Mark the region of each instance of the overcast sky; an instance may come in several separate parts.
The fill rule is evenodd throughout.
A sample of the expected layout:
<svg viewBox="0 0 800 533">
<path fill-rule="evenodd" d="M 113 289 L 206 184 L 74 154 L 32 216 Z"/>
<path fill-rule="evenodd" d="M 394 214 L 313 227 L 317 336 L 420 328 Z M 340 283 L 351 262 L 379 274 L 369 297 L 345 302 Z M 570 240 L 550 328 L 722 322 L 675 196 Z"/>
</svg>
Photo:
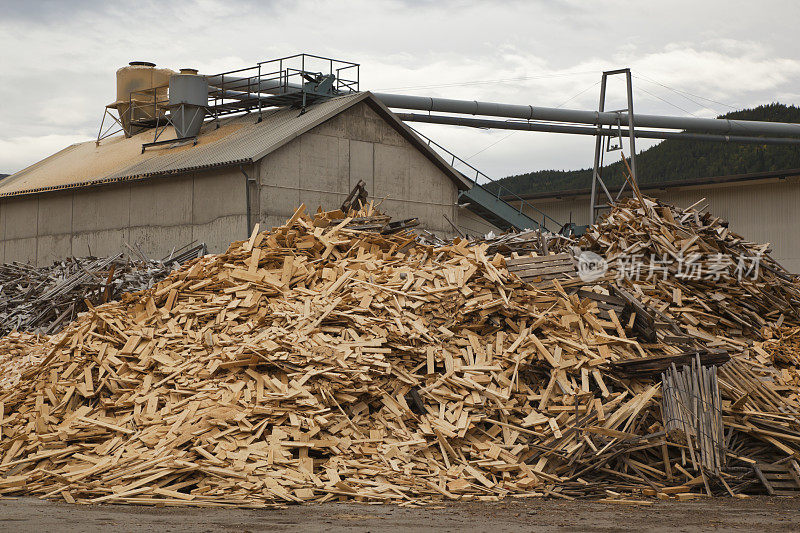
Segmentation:
<svg viewBox="0 0 800 533">
<path fill-rule="evenodd" d="M 195 67 L 208 74 L 252 65 L 259 61 L 304 51 L 361 63 L 361 89 L 401 93 L 594 110 L 598 104 L 600 71 L 627 66 L 633 68 L 636 111 L 644 113 L 705 116 L 776 101 L 800 105 L 800 48 L 797 25 L 800 20 L 800 1 L 557 1 L 497 2 L 443 1 L 283 1 L 203 0 L 176 2 L 70 0 L 66 1 L 0 0 L 0 173 L 18 170 L 72 143 L 95 138 L 105 105 L 115 100 L 115 70 L 133 60 L 148 60 L 166 68 Z M 589 166 L 593 149 L 592 138 L 527 132 L 491 131 L 435 125 L 415 126 L 493 177 L 549 168 L 568 169 Z M 623 86 L 611 85 L 608 108 L 623 107 Z"/>
</svg>

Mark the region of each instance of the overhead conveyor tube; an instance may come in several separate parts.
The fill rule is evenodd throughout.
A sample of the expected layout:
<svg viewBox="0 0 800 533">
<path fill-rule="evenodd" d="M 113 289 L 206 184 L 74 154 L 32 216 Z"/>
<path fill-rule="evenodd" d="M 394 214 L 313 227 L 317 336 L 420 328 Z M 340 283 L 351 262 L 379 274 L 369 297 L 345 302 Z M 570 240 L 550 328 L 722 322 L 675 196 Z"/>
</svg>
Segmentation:
<svg viewBox="0 0 800 533">
<path fill-rule="evenodd" d="M 418 122 L 462 126 L 486 129 L 502 129 L 596 136 L 598 132 L 597 127 L 532 122 L 502 121 L 451 116 L 433 115 L 413 113 L 397 113 L 398 118 L 406 122 Z M 637 138 L 664 139 L 670 139 L 694 141 L 732 142 L 750 144 L 770 144 L 793 145 L 800 144 L 800 138 L 780 137 L 759 137 L 682 132 L 678 132 L 634 129 L 634 133 Z M 601 129 L 600 133 L 606 136 L 618 136 L 627 137 L 629 133 L 627 127 L 619 130 L 613 127 Z"/>
<path fill-rule="evenodd" d="M 247 90 L 251 89 L 249 94 L 254 95 L 256 93 L 282 94 L 288 91 L 293 91 L 302 89 L 302 85 L 294 83 L 283 83 L 278 79 L 269 79 L 256 83 L 251 82 L 249 78 L 224 75 L 214 75 L 212 76 L 207 76 L 209 86 L 219 89 L 224 83 L 225 87 L 229 92 L 239 94 L 239 97 L 246 97 L 248 94 Z"/>
<path fill-rule="evenodd" d="M 258 98 L 265 102 L 269 102 L 269 99 L 276 95 L 297 91 L 302 89 L 302 85 L 293 83 L 282 83 L 277 79 L 264 80 L 259 83 L 253 83 L 248 78 L 233 76 L 214 75 L 206 77 L 209 84 L 209 92 L 220 91 L 224 85 L 225 89 L 218 93 L 218 97 L 236 100 L 242 100 L 254 98 Z M 246 89 L 250 89 L 249 93 Z"/>
<path fill-rule="evenodd" d="M 606 126 L 616 126 L 618 120 L 623 127 L 628 125 L 627 115 L 623 113 L 589 111 L 496 103 L 380 93 L 373 94 L 388 107 L 392 108 L 461 114 L 490 116 L 528 120 L 559 122 Z M 680 130 L 727 135 L 743 135 L 800 136 L 800 124 L 754 121 L 649 115 L 636 113 L 635 118 L 635 128 L 643 127 Z"/>
</svg>

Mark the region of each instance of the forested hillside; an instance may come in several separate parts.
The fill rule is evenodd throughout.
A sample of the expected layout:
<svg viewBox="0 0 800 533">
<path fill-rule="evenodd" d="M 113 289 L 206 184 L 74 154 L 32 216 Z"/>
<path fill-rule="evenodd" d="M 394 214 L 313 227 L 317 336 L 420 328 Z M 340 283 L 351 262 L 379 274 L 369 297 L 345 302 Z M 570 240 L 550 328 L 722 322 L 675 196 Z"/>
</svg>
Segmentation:
<svg viewBox="0 0 800 533">
<path fill-rule="evenodd" d="M 637 169 L 640 185 L 653 184 L 667 181 L 686 180 L 723 175 L 800 168 L 800 146 L 720 143 L 667 140 L 638 154 L 637 159 Z M 507 177 L 498 181 L 517 194 L 552 192 L 588 188 L 591 183 L 591 168 L 570 171 L 545 170 Z M 717 118 L 800 123 L 800 107 L 774 103 L 755 108 L 732 112 Z M 606 160 L 612 157 L 617 160 L 603 171 L 608 184 L 621 184 L 623 164 L 619 161 L 619 151 L 606 154 Z M 587 152 L 585 160 L 590 161 L 593 154 Z"/>
</svg>

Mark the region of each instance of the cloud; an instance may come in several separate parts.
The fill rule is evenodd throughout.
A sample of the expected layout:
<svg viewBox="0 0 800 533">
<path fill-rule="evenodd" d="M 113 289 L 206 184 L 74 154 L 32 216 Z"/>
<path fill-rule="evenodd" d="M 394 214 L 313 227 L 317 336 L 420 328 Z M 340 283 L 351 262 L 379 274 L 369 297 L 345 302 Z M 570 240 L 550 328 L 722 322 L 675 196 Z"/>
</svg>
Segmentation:
<svg viewBox="0 0 800 533">
<path fill-rule="evenodd" d="M 15 1 L 4 2 L 3 11 L 5 20 L 11 22 L 17 22 L 32 21 L 36 22 L 61 20 L 82 15 L 85 13 L 102 9 L 106 3 L 98 0 L 71 0 L 67 2 L 60 0 L 49 0 Z"/>
<path fill-rule="evenodd" d="M 800 52 L 795 41 L 800 2 L 773 1 L 768 9 L 746 1 L 684 1 L 638 4 L 616 0 L 591 4 L 581 1 L 438 1 L 416 0 L 327 2 L 320 0 L 284 2 L 205 0 L 166 2 L 108 2 L 80 0 L 73 2 L 44 1 L 12 2 L 0 21 L 0 49 L 4 49 L 4 83 L 0 85 L 0 101 L 4 102 L 0 123 L 0 172 L 17 170 L 78 139 L 92 138 L 97 132 L 105 105 L 115 98 L 115 70 L 133 60 L 149 60 L 170 68 L 193 67 L 212 73 L 248 66 L 262 60 L 304 51 L 360 62 L 362 89 L 593 110 L 597 105 L 599 76 L 603 69 L 632 66 L 637 111 L 642 113 L 711 116 L 739 107 L 771 102 L 800 103 Z M 592 154 L 592 140 L 575 136 L 466 129 L 422 124 L 420 128 L 463 157 L 481 152 L 469 161 L 494 177 L 544 168 L 577 168 L 589 165 Z M 612 85 L 609 95 L 615 106 L 623 103 L 621 86 Z M 755 34 L 752 28 L 769 28 Z"/>
</svg>

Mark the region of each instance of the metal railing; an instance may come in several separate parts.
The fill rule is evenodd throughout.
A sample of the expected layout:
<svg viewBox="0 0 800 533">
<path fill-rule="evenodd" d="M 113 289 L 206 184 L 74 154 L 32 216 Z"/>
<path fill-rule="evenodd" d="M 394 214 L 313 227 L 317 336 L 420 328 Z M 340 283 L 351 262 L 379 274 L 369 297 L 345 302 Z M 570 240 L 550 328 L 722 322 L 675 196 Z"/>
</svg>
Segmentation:
<svg viewBox="0 0 800 533">
<path fill-rule="evenodd" d="M 474 173 L 475 179 L 471 178 L 463 172 L 459 170 L 468 180 L 472 181 L 475 185 L 492 194 L 499 200 L 505 203 L 523 215 L 529 217 L 537 223 L 540 223 L 529 214 L 523 211 L 523 206 L 531 210 L 542 216 L 541 228 L 556 233 L 564 226 L 532 204 L 526 201 L 520 196 L 479 170 L 438 143 L 412 127 L 406 124 L 406 126 L 426 141 L 428 145 L 434 147 L 438 150 L 445 153 L 450 159 L 450 165 L 457 170 L 456 163 L 468 168 L 470 173 Z M 496 191 L 492 191 L 479 183 L 479 178 L 483 178 L 495 186 Z M 513 202 L 520 202 L 518 207 L 511 204 L 501 196 L 511 197 Z M 547 221 L 552 222 L 556 227 L 555 231 L 547 227 Z M 502 191 L 506 191 L 509 194 L 501 195 Z"/>
<path fill-rule="evenodd" d="M 215 82 L 210 84 L 209 97 L 209 112 L 213 117 L 257 109 L 260 117 L 263 108 L 278 105 L 288 105 L 296 101 L 305 107 L 308 98 L 320 95 L 309 94 L 304 87 L 311 77 L 319 75 L 334 76 L 333 88 L 336 95 L 359 91 L 360 64 L 311 54 L 303 53 L 260 62 L 253 66 L 220 73 L 207 77 Z"/>
<path fill-rule="evenodd" d="M 129 94 L 127 111 L 118 111 L 120 116 L 118 121 L 123 128 L 126 120 L 128 124 L 127 135 L 132 135 L 141 130 L 154 129 L 154 142 L 158 141 L 159 137 L 171 123 L 170 118 L 167 113 L 169 109 L 168 84 L 155 87 L 132 91 Z"/>
<path fill-rule="evenodd" d="M 302 53 L 260 62 L 255 65 L 208 76 L 209 86 L 205 120 L 217 120 L 222 116 L 258 110 L 258 121 L 261 121 L 263 108 L 298 105 L 305 109 L 306 105 L 325 98 L 359 91 L 360 64 L 311 54 Z M 126 109 L 117 109 L 118 118 L 105 109 L 96 142 L 122 131 L 129 135 L 134 131 L 155 128 L 154 143 L 167 126 L 171 124 L 169 113 L 169 85 L 164 85 L 129 92 Z M 104 130 L 107 115 L 115 122 Z M 115 125 L 122 128 L 114 130 Z"/>
<path fill-rule="evenodd" d="M 336 82 L 335 89 L 340 92 L 359 92 L 360 64 L 306 53 L 301 53 L 290 56 L 259 62 L 258 66 L 263 68 L 264 65 L 278 65 L 277 72 L 281 72 L 285 70 L 297 73 L 318 72 L 324 74 L 327 66 L 327 74 L 332 74 L 336 76 Z M 356 76 L 352 79 L 344 78 L 341 74 L 345 72 L 347 76 Z"/>
</svg>

